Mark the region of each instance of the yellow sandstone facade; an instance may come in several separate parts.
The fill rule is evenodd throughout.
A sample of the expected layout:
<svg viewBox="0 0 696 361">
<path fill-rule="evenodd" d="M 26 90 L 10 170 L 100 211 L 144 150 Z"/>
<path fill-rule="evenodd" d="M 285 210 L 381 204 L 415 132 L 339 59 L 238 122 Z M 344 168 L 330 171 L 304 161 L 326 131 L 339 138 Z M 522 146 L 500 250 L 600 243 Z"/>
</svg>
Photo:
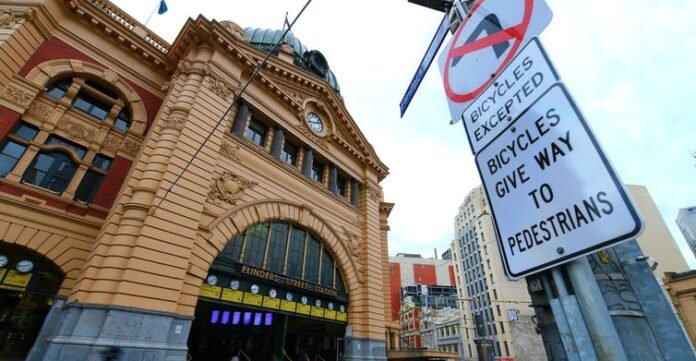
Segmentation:
<svg viewBox="0 0 696 361">
<path fill-rule="evenodd" d="M 352 361 L 385 359 L 385 324 L 390 313 L 387 247 L 387 218 L 394 204 L 384 202 L 380 182 L 389 173 L 349 113 L 321 54 L 302 54 L 286 43 L 273 55 L 241 96 L 239 91 L 268 52 L 236 24 L 199 18 L 187 22 L 174 42 L 170 45 L 106 0 L 29 0 L 0 2 L 0 146 L 3 153 L 0 183 L 0 255 L 9 255 L 0 272 L 0 291 L 14 300 L 29 295 L 52 304 L 31 347 L 17 346 L 14 352 L 35 360 L 87 360 L 115 346 L 127 360 L 185 360 L 192 346 L 188 334 L 201 320 L 196 311 L 205 295 L 213 305 L 269 313 L 274 301 L 257 307 L 226 302 L 213 292 L 233 289 L 213 282 L 211 266 L 235 237 L 244 235 L 239 256 L 242 265 L 253 257 L 251 235 L 258 225 L 270 224 L 256 273 L 239 274 L 243 288 L 253 282 L 257 289 L 309 295 L 324 303 L 316 309 L 331 318 L 330 327 L 315 318 L 311 326 L 319 330 L 340 330 L 342 346 L 315 346 L 327 342 L 318 336 L 308 345 Z M 306 234 L 306 251 L 315 240 L 321 249 L 315 279 L 308 281 L 311 253 L 300 253 L 305 270 L 281 284 L 292 264 L 286 251 L 278 271 L 259 277 L 269 265 L 277 225 Z M 276 317 L 285 317 L 289 335 L 308 318 L 278 310 Z M 47 280 L 57 278 L 54 294 L 35 284 L 39 278 Z M 20 260 L 30 260 L 34 269 L 20 273 Z M 298 58 L 316 67 L 314 73 L 297 65 Z M 343 312 L 327 308 L 327 300 L 346 307 Z M 217 354 L 228 358 L 230 343 Z M 295 347 L 307 344 L 298 338 Z"/>
</svg>

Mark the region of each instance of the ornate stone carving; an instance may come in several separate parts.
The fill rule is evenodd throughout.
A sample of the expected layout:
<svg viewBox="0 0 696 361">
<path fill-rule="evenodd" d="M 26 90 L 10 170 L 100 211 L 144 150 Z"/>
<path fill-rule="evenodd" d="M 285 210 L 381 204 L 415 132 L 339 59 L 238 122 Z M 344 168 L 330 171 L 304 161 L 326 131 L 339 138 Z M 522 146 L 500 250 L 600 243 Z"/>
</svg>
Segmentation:
<svg viewBox="0 0 696 361">
<path fill-rule="evenodd" d="M 29 114 L 33 115 L 34 116 L 38 119 L 44 121 L 48 119 L 48 116 L 51 109 L 47 106 L 43 104 L 34 102 L 29 109 Z"/>
<path fill-rule="evenodd" d="M 354 263 L 356 268 L 358 279 L 361 283 L 364 282 L 364 278 L 365 262 L 361 256 L 362 250 L 362 240 L 355 234 L 351 232 L 343 226 L 342 230 L 346 240 L 346 244 L 355 262 Z"/>
<path fill-rule="evenodd" d="M 209 77 L 208 80 L 209 85 L 209 89 L 218 96 L 224 99 L 228 99 L 233 92 L 229 85 L 225 81 L 218 79 L 214 77 Z"/>
<path fill-rule="evenodd" d="M 186 119 L 185 115 L 176 113 L 170 115 L 161 122 L 162 129 L 172 129 L 176 130 L 181 131 L 185 125 Z"/>
<path fill-rule="evenodd" d="M 309 138 L 315 143 L 321 147 L 326 150 L 328 150 L 328 143 L 326 139 L 322 137 L 317 136 L 316 134 L 309 129 L 305 122 L 304 121 L 302 125 L 296 127 L 300 132 Z"/>
<path fill-rule="evenodd" d="M 220 154 L 232 160 L 237 162 L 241 162 L 241 159 L 239 157 L 238 151 L 240 150 L 240 147 L 236 145 L 223 141 L 223 142 L 220 149 Z"/>
<path fill-rule="evenodd" d="M 80 124 L 68 120 L 64 120 L 59 123 L 59 128 L 67 133 L 70 138 L 87 141 L 89 142 L 94 140 L 97 134 L 96 130 L 90 128 Z"/>
<path fill-rule="evenodd" d="M 371 187 L 368 187 L 367 190 L 369 199 L 373 200 L 374 201 L 381 201 L 382 199 L 382 191 L 378 189 L 375 189 Z"/>
<path fill-rule="evenodd" d="M 121 149 L 122 151 L 131 156 L 136 156 L 138 152 L 140 147 L 140 143 L 129 139 L 125 139 L 122 144 Z"/>
<path fill-rule="evenodd" d="M 366 224 L 366 217 L 362 215 L 357 215 L 354 224 L 361 230 L 365 228 Z"/>
<path fill-rule="evenodd" d="M 237 24 L 231 21 L 223 21 L 220 23 L 232 36 L 232 37 L 238 40 L 243 42 L 247 42 L 248 38 L 246 34 L 242 28 Z"/>
<path fill-rule="evenodd" d="M 33 96 L 29 94 L 25 91 L 10 85 L 6 88 L 5 92 L 5 96 L 10 100 L 20 105 L 24 105 L 24 106 L 28 105 L 33 98 Z"/>
<path fill-rule="evenodd" d="M 228 171 L 226 171 L 219 176 L 214 178 L 211 184 L 211 188 L 208 194 L 208 200 L 218 205 L 221 200 L 235 206 L 245 191 L 249 189 L 253 189 L 259 183 L 244 178 Z"/>
<path fill-rule="evenodd" d="M 4 29 L 8 29 L 12 27 L 16 24 L 20 22 L 23 18 L 27 18 L 31 15 L 29 13 L 21 14 L 16 14 L 13 9 L 8 11 L 4 10 L 0 14 L 0 28 Z"/>
<path fill-rule="evenodd" d="M 120 137 L 114 134 L 108 134 L 104 140 L 102 144 L 102 149 L 115 153 L 120 147 L 122 142 Z"/>
</svg>

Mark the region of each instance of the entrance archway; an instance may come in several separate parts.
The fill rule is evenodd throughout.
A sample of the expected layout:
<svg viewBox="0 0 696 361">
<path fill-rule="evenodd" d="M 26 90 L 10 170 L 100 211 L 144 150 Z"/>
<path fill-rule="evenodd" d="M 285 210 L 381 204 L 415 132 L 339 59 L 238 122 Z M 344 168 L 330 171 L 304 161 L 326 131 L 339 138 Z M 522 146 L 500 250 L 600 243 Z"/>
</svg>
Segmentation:
<svg viewBox="0 0 696 361">
<path fill-rule="evenodd" d="M 342 352 L 341 340 L 345 332 L 347 320 L 348 297 L 342 275 L 328 246 L 316 234 L 297 224 L 274 221 L 253 225 L 231 239 L 213 261 L 201 290 L 188 343 L 189 351 L 193 360 L 228 360 L 234 355 L 240 356 L 240 360 L 278 360 L 297 359 L 305 352 L 311 359 L 336 360 Z"/>
<path fill-rule="evenodd" d="M 43 256 L 24 247 L 0 241 L 0 341 L 0 360 L 4 361 L 15 360 L 24 360 L 35 341 L 53 301 L 64 278 L 63 272 L 52 262 Z"/>
</svg>

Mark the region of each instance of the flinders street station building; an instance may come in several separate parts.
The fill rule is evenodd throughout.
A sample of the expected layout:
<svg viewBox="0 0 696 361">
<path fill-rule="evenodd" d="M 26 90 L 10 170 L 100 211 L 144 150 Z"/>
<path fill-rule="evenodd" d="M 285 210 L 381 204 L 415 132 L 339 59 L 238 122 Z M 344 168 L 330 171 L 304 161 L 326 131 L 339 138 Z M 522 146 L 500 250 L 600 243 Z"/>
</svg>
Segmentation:
<svg viewBox="0 0 696 361">
<path fill-rule="evenodd" d="M 394 204 L 384 202 L 380 183 L 389 172 L 346 109 L 336 77 L 321 51 L 309 49 L 290 32 L 275 51 L 281 31 L 244 28 L 232 22 L 190 18 L 171 45 L 106 0 L 0 0 L 0 360 L 104 360 L 112 356 L 131 361 L 230 360 L 234 354 L 242 361 L 293 360 L 306 353 L 313 360 L 384 360 L 395 338 L 390 330 L 389 273 L 387 244 L 388 218 Z M 270 51 L 272 56 L 244 92 L 239 92 Z"/>
</svg>

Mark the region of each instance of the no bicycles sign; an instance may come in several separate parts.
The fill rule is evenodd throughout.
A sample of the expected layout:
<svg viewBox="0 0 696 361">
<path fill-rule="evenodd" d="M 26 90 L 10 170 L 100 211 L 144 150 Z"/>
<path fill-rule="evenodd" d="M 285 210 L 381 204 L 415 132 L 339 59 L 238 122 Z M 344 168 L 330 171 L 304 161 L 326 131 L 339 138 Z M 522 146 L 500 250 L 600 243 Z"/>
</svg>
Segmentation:
<svg viewBox="0 0 696 361">
<path fill-rule="evenodd" d="M 492 83 L 495 77 L 509 64 L 525 43 L 535 36 L 539 35 L 550 22 L 552 16 L 551 11 L 543 0 L 479 0 L 472 8 L 439 58 L 439 62 L 452 120 L 457 123 L 462 113 L 477 96 Z"/>
</svg>

